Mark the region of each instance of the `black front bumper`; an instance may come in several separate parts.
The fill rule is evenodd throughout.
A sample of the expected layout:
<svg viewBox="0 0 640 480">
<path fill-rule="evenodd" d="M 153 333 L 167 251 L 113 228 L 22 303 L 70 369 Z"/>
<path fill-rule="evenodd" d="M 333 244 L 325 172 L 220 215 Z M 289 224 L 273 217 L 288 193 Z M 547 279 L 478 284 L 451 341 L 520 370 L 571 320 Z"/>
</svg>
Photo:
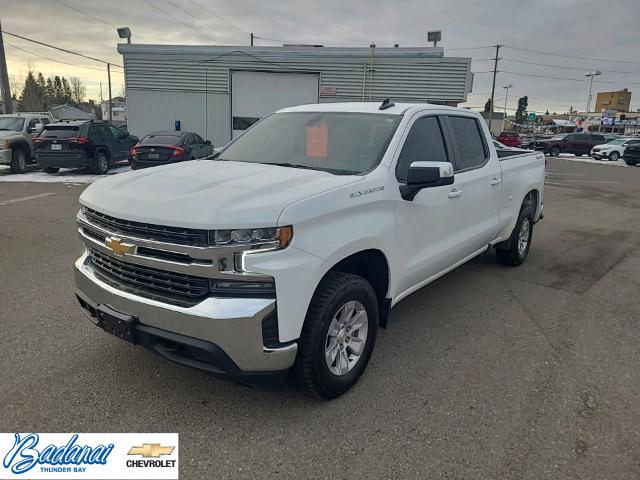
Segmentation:
<svg viewBox="0 0 640 480">
<path fill-rule="evenodd" d="M 170 361 L 193 368 L 206 371 L 216 376 L 251 385 L 281 385 L 285 383 L 290 369 L 259 372 L 241 370 L 231 358 L 217 345 L 211 342 L 145 325 L 135 322 L 130 327 L 132 338 L 123 339 L 152 351 Z M 98 311 L 76 294 L 81 307 L 99 328 Z M 119 312 L 110 311 L 115 315 Z M 109 307 L 99 307 L 106 308 L 109 312 Z"/>
</svg>

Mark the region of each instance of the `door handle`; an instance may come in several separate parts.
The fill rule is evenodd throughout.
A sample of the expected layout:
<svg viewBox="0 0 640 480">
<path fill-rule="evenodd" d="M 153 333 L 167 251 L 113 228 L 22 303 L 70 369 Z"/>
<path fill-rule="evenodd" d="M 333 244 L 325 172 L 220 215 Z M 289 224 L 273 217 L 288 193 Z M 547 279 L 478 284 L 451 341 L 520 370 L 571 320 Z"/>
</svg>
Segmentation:
<svg viewBox="0 0 640 480">
<path fill-rule="evenodd" d="M 493 178 L 490 183 L 493 186 L 497 185 L 501 183 L 501 179 L 497 178 Z"/>
<path fill-rule="evenodd" d="M 454 198 L 459 197 L 462 195 L 462 191 L 461 190 L 453 189 L 448 194 L 448 198 Z"/>
</svg>

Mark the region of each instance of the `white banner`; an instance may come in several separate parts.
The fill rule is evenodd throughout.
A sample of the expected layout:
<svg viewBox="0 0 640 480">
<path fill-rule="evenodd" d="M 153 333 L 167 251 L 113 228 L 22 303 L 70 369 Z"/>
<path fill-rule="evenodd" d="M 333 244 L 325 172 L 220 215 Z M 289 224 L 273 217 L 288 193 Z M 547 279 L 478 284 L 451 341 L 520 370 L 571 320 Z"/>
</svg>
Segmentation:
<svg viewBox="0 0 640 480">
<path fill-rule="evenodd" d="M 178 433 L 43 433 L 0 433 L 0 457 L 2 461 L 0 468 L 0 479 L 178 479 L 179 471 L 178 456 Z"/>
</svg>

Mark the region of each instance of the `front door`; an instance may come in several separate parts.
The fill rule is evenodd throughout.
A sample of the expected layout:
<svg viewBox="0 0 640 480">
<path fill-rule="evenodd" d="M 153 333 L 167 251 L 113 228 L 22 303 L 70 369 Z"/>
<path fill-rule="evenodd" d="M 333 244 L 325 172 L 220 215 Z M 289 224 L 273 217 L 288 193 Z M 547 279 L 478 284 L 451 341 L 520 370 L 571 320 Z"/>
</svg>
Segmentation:
<svg viewBox="0 0 640 480">
<path fill-rule="evenodd" d="M 455 189 L 455 184 L 422 189 L 412 201 L 400 199 L 396 204 L 398 256 L 396 260 L 404 274 L 399 276 L 399 282 L 394 288 L 393 296 L 407 292 L 448 267 L 454 260 L 456 248 L 455 244 L 457 233 L 463 229 L 463 220 L 453 210 L 460 201 L 450 194 Z M 395 174 L 399 183 L 406 182 L 409 166 L 414 162 L 452 162 L 451 155 L 444 139 L 442 121 L 437 115 L 418 117 L 410 127 L 395 167 Z"/>
</svg>

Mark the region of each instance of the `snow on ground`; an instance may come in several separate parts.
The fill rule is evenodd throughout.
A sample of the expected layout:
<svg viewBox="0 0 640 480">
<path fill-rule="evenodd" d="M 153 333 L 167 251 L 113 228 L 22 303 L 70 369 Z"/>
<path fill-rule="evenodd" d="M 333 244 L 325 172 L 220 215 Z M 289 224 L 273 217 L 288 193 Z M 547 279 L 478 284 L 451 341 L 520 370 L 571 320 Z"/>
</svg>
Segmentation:
<svg viewBox="0 0 640 480">
<path fill-rule="evenodd" d="M 29 166 L 25 174 L 10 174 L 8 166 L 0 165 L 0 182 L 31 182 L 54 183 L 84 184 L 91 183 L 106 176 L 93 174 L 87 169 L 61 169 L 58 173 L 52 174 L 48 174 L 34 166 Z M 128 164 L 120 163 L 110 167 L 107 175 L 111 175 L 120 173 L 130 171 L 130 167 Z"/>
<path fill-rule="evenodd" d="M 607 160 L 597 160 L 591 157 L 587 156 L 577 156 L 570 154 L 560 154 L 558 158 L 565 160 L 585 163 L 589 163 L 602 165 L 613 166 L 629 167 L 621 157 L 615 162 Z"/>
</svg>

